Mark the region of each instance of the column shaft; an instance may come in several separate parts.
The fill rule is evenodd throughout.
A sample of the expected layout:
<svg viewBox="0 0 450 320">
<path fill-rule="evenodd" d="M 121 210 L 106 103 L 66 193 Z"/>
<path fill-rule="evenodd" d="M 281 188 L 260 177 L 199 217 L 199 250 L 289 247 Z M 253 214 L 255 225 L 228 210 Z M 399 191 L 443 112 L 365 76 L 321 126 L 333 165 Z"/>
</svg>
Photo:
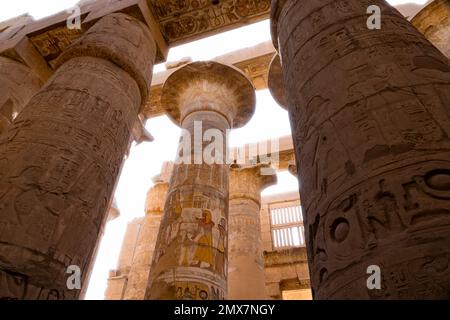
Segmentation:
<svg viewBox="0 0 450 320">
<path fill-rule="evenodd" d="M 106 220 L 112 194 L 123 157 L 127 147 L 132 126 L 145 96 L 151 74 L 146 74 L 155 57 L 155 47 L 149 32 L 143 24 L 123 14 L 113 14 L 102 19 L 77 42 L 68 49 L 61 59 L 62 64 L 45 86 L 34 96 L 18 117 L 9 131 L 0 139 L 0 282 L 0 297 L 24 299 L 73 299 L 79 296 L 81 290 L 71 290 L 67 285 L 67 267 L 73 265 L 80 267 L 84 281 L 102 225 Z M 140 67 L 146 72 L 134 74 Z"/>
<path fill-rule="evenodd" d="M 449 298 L 450 276 L 450 211 L 450 70 L 447 59 L 434 47 L 403 17 L 383 0 L 352 0 L 300 1 L 273 1 L 272 22 L 274 40 L 281 54 L 286 95 L 292 128 L 303 203 L 312 287 L 316 299 L 342 299 Z M 367 268 L 372 265 L 380 266 L 382 276 L 382 290 L 370 290 L 367 285 Z M 380 30 L 369 30 L 366 23 L 369 16 L 366 12 L 369 5 L 380 6 L 382 26 Z"/>
<path fill-rule="evenodd" d="M 152 269 L 153 278 L 150 294 L 150 299 L 189 299 L 193 300 L 208 299 L 224 299 L 226 295 L 227 255 L 226 251 L 228 211 L 228 166 L 224 164 L 215 164 L 209 165 L 202 162 L 202 164 L 176 164 L 170 183 L 165 210 L 156 247 Z M 194 137 L 194 122 L 202 123 L 201 136 L 209 129 L 218 129 L 225 138 L 225 130 L 229 128 L 229 124 L 226 118 L 216 112 L 206 111 L 197 111 L 186 117 L 182 124 L 182 128 L 186 130 Z M 225 144 L 222 150 L 226 150 Z"/>
<path fill-rule="evenodd" d="M 19 113 L 28 102 L 34 94 L 38 91 L 42 84 L 38 77 L 27 67 L 13 60 L 0 56 L 0 135 L 10 127 L 15 115 Z"/>
<path fill-rule="evenodd" d="M 276 183 L 276 175 L 266 176 L 261 176 L 261 166 L 257 165 L 249 168 L 232 168 L 230 172 L 229 228 L 229 259 L 228 282 L 228 298 L 231 300 L 263 300 L 266 298 L 265 280 L 264 259 L 262 246 L 260 213 L 261 205 L 261 190 L 270 185 Z"/>
<path fill-rule="evenodd" d="M 124 300 L 144 300 L 148 281 L 151 270 L 151 265 L 160 225 L 165 201 L 169 184 L 165 182 L 157 182 L 150 190 L 147 196 L 146 210 L 146 214 L 139 233 L 128 278 L 126 289 L 124 296 Z"/>
<path fill-rule="evenodd" d="M 227 164 L 227 129 L 243 126 L 249 120 L 254 111 L 255 99 L 254 88 L 249 79 L 238 69 L 215 62 L 196 62 L 183 67 L 171 75 L 164 85 L 161 102 L 170 118 L 183 128 L 183 134 L 170 183 L 152 265 L 152 270 L 147 289 L 146 299 L 220 300 L 226 298 L 227 282 L 227 236 L 229 188 L 229 168 Z"/>
</svg>

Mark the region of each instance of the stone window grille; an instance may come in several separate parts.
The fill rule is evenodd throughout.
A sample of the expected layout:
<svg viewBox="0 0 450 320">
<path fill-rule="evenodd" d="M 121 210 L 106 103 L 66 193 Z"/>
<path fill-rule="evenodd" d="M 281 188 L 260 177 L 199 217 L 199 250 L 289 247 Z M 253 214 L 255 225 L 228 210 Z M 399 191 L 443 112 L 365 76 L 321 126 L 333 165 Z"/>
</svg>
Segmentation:
<svg viewBox="0 0 450 320">
<path fill-rule="evenodd" d="M 300 205 L 287 205 L 289 206 L 278 207 L 270 209 L 272 244 L 275 249 L 285 249 L 305 246 L 305 240 L 303 220 L 302 213 Z"/>
</svg>

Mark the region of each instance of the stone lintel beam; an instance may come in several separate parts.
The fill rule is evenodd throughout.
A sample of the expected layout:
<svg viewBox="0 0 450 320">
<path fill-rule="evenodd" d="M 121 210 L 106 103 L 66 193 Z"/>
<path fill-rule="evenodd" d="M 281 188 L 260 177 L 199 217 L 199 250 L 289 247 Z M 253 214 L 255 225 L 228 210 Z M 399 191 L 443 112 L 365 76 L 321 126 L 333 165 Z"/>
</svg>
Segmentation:
<svg viewBox="0 0 450 320">
<path fill-rule="evenodd" d="M 131 134 L 132 126 L 146 97 L 151 83 L 152 67 L 156 52 L 156 46 L 146 25 L 134 18 L 121 13 L 104 16 L 81 38 L 67 48 L 58 61 L 58 69 L 50 79 L 29 102 L 18 116 L 9 130 L 0 139 L 0 223 L 2 230 L 0 237 L 0 298 L 35 299 L 78 299 L 80 290 L 70 290 L 67 286 L 67 267 L 71 265 L 80 266 L 83 282 L 89 274 L 89 267 L 95 252 L 99 236 L 108 217 L 107 213 Z"/>
<path fill-rule="evenodd" d="M 11 23 L 12 25 L 4 31 L 0 33 L 0 55 L 7 55 L 19 59 L 23 59 L 27 62 L 28 56 L 18 49 L 21 45 L 22 39 L 27 39 L 37 50 L 40 57 L 33 53 L 33 58 L 28 61 L 34 64 L 38 61 L 39 63 L 36 67 L 42 70 L 43 75 L 53 71 L 55 60 L 62 52 L 65 48 L 83 35 L 97 21 L 108 14 L 121 12 L 132 16 L 147 25 L 151 32 L 156 44 L 157 50 L 157 55 L 155 59 L 155 63 L 163 62 L 167 58 L 168 50 L 168 45 L 161 32 L 158 21 L 150 9 L 146 0 L 113 0 L 109 1 L 94 1 L 80 4 L 82 26 L 81 30 L 75 29 L 68 29 L 66 25 L 67 20 L 71 14 L 64 11 L 43 19 L 37 20 L 23 19 Z M 53 39 L 58 39 L 57 44 Z M 41 62 L 45 62 L 46 66 Z"/>
<path fill-rule="evenodd" d="M 295 158 L 292 136 L 284 136 L 271 140 L 263 141 L 238 147 L 231 148 L 230 153 L 230 159 L 240 165 L 247 166 L 263 163 L 270 164 L 272 168 L 278 171 L 287 170 L 290 164 L 295 163 Z"/>
<path fill-rule="evenodd" d="M 291 203 L 294 201 L 298 201 L 297 205 L 301 205 L 299 197 L 299 192 L 297 191 L 291 191 L 293 192 L 289 192 L 280 194 L 270 195 L 262 197 L 262 205 L 279 204 L 286 203 Z"/>
<path fill-rule="evenodd" d="M 277 183 L 277 175 L 267 175 L 261 174 L 270 166 L 258 164 L 258 165 L 244 167 L 232 165 L 230 171 L 229 222 L 229 229 L 228 240 L 229 244 L 228 255 L 229 260 L 228 271 L 228 299 L 235 300 L 263 300 L 266 296 L 263 251 L 262 247 L 260 213 L 261 205 L 261 190 Z"/>
<path fill-rule="evenodd" d="M 196 299 L 215 300 L 227 298 L 227 238 L 229 187 L 229 168 L 226 164 L 225 153 L 227 147 L 225 133 L 227 129 L 243 126 L 252 116 L 255 106 L 255 95 L 254 88 L 248 78 L 238 69 L 215 62 L 195 62 L 181 68 L 171 75 L 164 85 L 162 99 L 163 105 L 169 116 L 173 121 L 194 137 L 195 122 L 202 122 L 201 136 L 209 129 L 214 129 L 222 135 L 222 142 L 216 141 L 224 152 L 216 160 L 214 164 L 207 164 L 204 159 L 198 164 L 187 163 L 178 156 L 174 167 L 154 255 L 151 275 L 146 294 L 146 299 Z M 195 141 L 187 141 L 192 144 L 191 155 L 198 152 Z"/>
</svg>

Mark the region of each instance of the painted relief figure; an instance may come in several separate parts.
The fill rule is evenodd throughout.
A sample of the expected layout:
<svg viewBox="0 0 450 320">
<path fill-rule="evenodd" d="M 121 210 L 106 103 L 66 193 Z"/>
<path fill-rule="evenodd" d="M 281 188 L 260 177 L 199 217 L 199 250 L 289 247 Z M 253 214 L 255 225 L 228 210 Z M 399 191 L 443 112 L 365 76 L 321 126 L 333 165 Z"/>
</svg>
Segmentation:
<svg viewBox="0 0 450 320">
<path fill-rule="evenodd" d="M 195 239 L 198 233 L 198 220 L 201 220 L 200 215 L 201 217 L 202 212 L 200 209 L 194 208 L 183 208 L 182 213 L 180 218 L 177 222 L 179 226 L 177 227 L 178 233 L 177 235 L 180 248 L 179 265 L 188 266 L 190 261 L 192 261 L 193 251 L 196 246 Z"/>
<path fill-rule="evenodd" d="M 217 247 L 217 252 L 215 258 L 215 262 L 216 272 L 222 276 L 226 277 L 226 273 L 225 262 L 226 264 L 225 254 L 227 245 L 226 244 L 226 220 L 222 217 L 218 226 L 219 232 L 219 237 Z"/>
<path fill-rule="evenodd" d="M 194 239 L 197 243 L 197 248 L 196 248 L 193 260 L 194 265 L 199 266 L 203 268 L 210 268 L 213 264 L 212 239 L 212 228 L 214 227 L 214 223 L 212 220 L 212 213 L 208 210 L 203 210 L 201 219 L 198 219 L 198 223 L 199 235 Z"/>
</svg>

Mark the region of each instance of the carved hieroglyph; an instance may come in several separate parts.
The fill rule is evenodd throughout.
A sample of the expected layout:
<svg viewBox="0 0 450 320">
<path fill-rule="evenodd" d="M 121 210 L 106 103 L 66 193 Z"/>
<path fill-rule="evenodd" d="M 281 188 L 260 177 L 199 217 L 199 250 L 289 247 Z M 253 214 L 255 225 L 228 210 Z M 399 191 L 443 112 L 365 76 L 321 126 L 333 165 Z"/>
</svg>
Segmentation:
<svg viewBox="0 0 450 320">
<path fill-rule="evenodd" d="M 445 54 L 450 59 L 450 0 L 434 0 L 417 14 L 412 20 L 411 22 L 428 40 Z"/>
<path fill-rule="evenodd" d="M 406 19 L 383 0 L 346 0 L 302 1 L 272 1 L 272 31 L 274 43 L 281 54 L 286 95 L 292 127 L 305 217 L 306 234 L 312 285 L 315 299 L 341 299 L 450 298 L 450 70 L 447 58 L 427 41 Z M 382 30 L 368 30 L 366 11 L 369 5 L 378 5 L 382 10 Z M 369 290 L 367 286 L 367 269 L 371 264 L 381 267 L 382 290 Z"/>
<path fill-rule="evenodd" d="M 129 300 L 143 300 L 144 298 L 150 272 L 153 255 L 158 233 L 169 184 L 161 180 L 155 181 L 155 185 L 150 189 L 147 195 L 146 208 L 146 215 L 142 224 L 135 247 L 133 251 L 133 258 L 124 295 L 124 299 Z"/>
<path fill-rule="evenodd" d="M 42 84 L 38 77 L 27 67 L 13 60 L 0 56 L 0 135 L 7 130 L 16 114 L 18 114 L 31 98 L 39 89 Z"/>
<path fill-rule="evenodd" d="M 79 290 L 69 290 L 66 285 L 67 267 L 71 265 L 80 266 L 84 281 L 102 224 L 106 221 L 112 193 L 128 143 L 132 126 L 146 97 L 151 81 L 152 67 L 156 49 L 150 33 L 142 23 L 124 14 L 113 14 L 103 18 L 78 41 L 65 50 L 59 60 L 59 68 L 47 83 L 30 101 L 18 117 L 9 131 L 0 138 L 0 298 L 21 299 L 71 299 L 79 297 Z"/>
<path fill-rule="evenodd" d="M 263 165 L 257 165 L 245 167 L 241 167 L 233 165 L 230 170 L 229 211 L 229 216 L 228 255 L 229 260 L 228 275 L 228 299 L 233 300 L 264 300 L 266 297 L 265 287 L 264 260 L 262 247 L 260 213 L 261 205 L 261 191 L 265 188 L 276 183 L 277 180 L 276 175 L 262 175 L 261 172 Z"/>
<path fill-rule="evenodd" d="M 163 88 L 162 102 L 170 117 L 185 130 L 179 146 L 191 146 L 190 151 L 184 150 L 187 154 L 177 155 L 177 162 L 174 167 L 154 255 L 151 273 L 145 299 L 202 299 L 226 299 L 228 210 L 229 171 L 224 154 L 219 154 L 219 150 L 226 151 L 227 145 L 225 130 L 242 126 L 252 117 L 255 104 L 255 94 L 253 86 L 247 77 L 236 68 L 213 62 L 196 62 L 183 67 L 170 76 Z M 216 161 L 210 165 L 203 157 L 203 153 L 211 144 L 216 147 L 209 152 L 215 155 Z M 210 128 L 221 134 L 213 142 L 211 137 L 202 138 Z M 191 157 L 199 164 L 191 164 L 187 161 Z"/>
</svg>

